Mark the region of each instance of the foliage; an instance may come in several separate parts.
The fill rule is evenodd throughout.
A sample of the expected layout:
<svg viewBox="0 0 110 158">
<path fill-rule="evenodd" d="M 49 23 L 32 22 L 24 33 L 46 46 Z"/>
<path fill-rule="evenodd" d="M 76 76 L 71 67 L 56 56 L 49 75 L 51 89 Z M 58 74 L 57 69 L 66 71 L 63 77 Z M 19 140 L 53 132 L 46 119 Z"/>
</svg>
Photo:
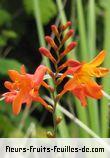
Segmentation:
<svg viewBox="0 0 110 158">
<path fill-rule="evenodd" d="M 39 3 L 40 11 L 42 22 L 43 24 L 47 24 L 50 20 L 51 19 L 57 14 L 57 9 L 55 4 L 53 0 L 40 0 Z M 32 1 L 28 0 L 23 0 L 24 6 L 24 7 L 26 11 L 29 15 L 33 15 L 33 11 L 34 13 L 33 8 L 34 3 L 33 5 L 33 0 Z"/>
<path fill-rule="evenodd" d="M 21 64 L 17 61 L 12 59 L 8 59 L 0 58 L 0 75 L 7 75 L 7 73 L 9 69 L 13 69 L 14 66 L 14 69 L 19 71 L 20 69 Z"/>
<path fill-rule="evenodd" d="M 0 26 L 1 26 L 11 23 L 12 17 L 10 13 L 6 10 L 2 9 L 0 9 L 0 18 L 1 16 L 0 21 Z"/>
</svg>

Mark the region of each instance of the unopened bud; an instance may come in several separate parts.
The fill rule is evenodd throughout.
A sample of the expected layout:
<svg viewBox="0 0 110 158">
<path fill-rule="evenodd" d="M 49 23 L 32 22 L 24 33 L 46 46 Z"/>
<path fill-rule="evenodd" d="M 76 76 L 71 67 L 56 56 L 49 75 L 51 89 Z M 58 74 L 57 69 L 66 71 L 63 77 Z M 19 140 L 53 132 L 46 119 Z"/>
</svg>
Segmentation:
<svg viewBox="0 0 110 158">
<path fill-rule="evenodd" d="M 66 67 L 73 67 L 73 68 L 77 67 L 81 67 L 81 63 L 80 62 L 75 60 L 70 59 L 68 60 L 57 69 L 60 71 L 62 70 Z"/>
<path fill-rule="evenodd" d="M 57 125 L 58 124 L 62 121 L 62 117 L 61 116 L 57 116 L 56 121 Z"/>
<path fill-rule="evenodd" d="M 73 35 L 74 31 L 73 29 L 72 29 L 68 31 L 63 39 L 61 43 L 63 44 Z"/>
<path fill-rule="evenodd" d="M 50 131 L 49 130 L 46 134 L 48 138 L 55 138 L 55 135 Z"/>
<path fill-rule="evenodd" d="M 56 63 L 56 61 L 52 55 L 51 54 L 49 50 L 44 47 L 40 47 L 39 49 L 40 53 L 47 57 L 54 63 Z"/>
<path fill-rule="evenodd" d="M 49 36 L 45 36 L 45 39 L 56 52 L 58 49 L 58 48 L 53 39 Z"/>
<path fill-rule="evenodd" d="M 46 108 L 49 112 L 53 112 L 53 107 L 50 105 L 49 104 Z"/>
<path fill-rule="evenodd" d="M 63 57 L 69 53 L 77 44 L 77 42 L 71 42 L 64 51 L 65 52 L 61 53 L 60 57 L 62 58 Z"/>
<path fill-rule="evenodd" d="M 51 29 L 52 31 L 56 36 L 58 39 L 60 37 L 59 32 L 56 26 L 55 25 L 51 25 Z"/>
<path fill-rule="evenodd" d="M 66 24 L 61 26 L 60 29 L 64 31 L 65 30 L 70 26 L 72 25 L 72 24 L 69 20 Z"/>
<path fill-rule="evenodd" d="M 80 62 L 75 60 L 69 59 L 66 63 L 67 66 L 70 67 L 76 67 L 81 65 L 81 63 Z"/>
</svg>

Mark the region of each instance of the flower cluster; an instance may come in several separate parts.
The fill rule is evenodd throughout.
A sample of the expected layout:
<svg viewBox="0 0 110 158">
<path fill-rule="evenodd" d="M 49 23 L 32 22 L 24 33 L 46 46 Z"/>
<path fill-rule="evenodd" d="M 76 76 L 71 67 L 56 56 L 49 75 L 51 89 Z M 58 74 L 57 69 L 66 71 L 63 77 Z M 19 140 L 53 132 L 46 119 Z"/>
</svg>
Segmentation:
<svg viewBox="0 0 110 158">
<path fill-rule="evenodd" d="M 3 94 L 3 98 L 4 97 L 6 102 L 8 103 L 12 103 L 13 111 L 14 114 L 17 115 L 18 115 L 21 109 L 22 104 L 25 103 L 26 103 L 26 105 L 30 107 L 32 103 L 32 101 L 36 101 L 41 103 L 44 107 L 51 111 L 52 111 L 51 105 L 50 107 L 39 95 L 39 90 L 41 86 L 42 85 L 48 89 L 52 90 L 50 89 L 52 88 L 43 81 L 44 76 L 47 71 L 49 72 L 48 68 L 46 66 L 42 65 L 39 66 L 36 70 L 34 74 L 30 74 L 26 73 L 26 71 L 24 65 L 21 67 L 21 71 L 20 73 L 14 70 L 9 70 L 8 72 L 10 79 L 11 77 L 12 82 L 7 81 L 4 83 L 5 87 L 10 91 L 8 92 Z"/>
<path fill-rule="evenodd" d="M 86 97 L 91 97 L 95 99 L 99 99 L 103 97 L 102 90 L 102 86 L 97 84 L 93 77 L 99 78 L 105 76 L 109 71 L 109 69 L 101 67 L 99 67 L 100 65 L 104 60 L 106 54 L 105 51 L 101 51 L 93 60 L 88 63 L 84 62 L 80 62 L 76 60 L 69 59 L 65 62 L 64 63 L 62 59 L 69 53 L 77 46 L 77 42 L 73 41 L 64 49 L 64 45 L 66 41 L 74 35 L 74 30 L 72 29 L 69 30 L 69 26 L 71 26 L 71 22 L 68 22 L 64 25 L 59 26 L 61 27 L 57 27 L 54 25 L 51 26 L 51 30 L 54 35 L 55 35 L 55 39 L 51 38 L 50 36 L 46 36 L 45 38 L 46 42 L 50 45 L 51 49 L 49 51 L 48 49 L 44 47 L 40 47 L 39 50 L 41 54 L 50 59 L 50 60 L 53 64 L 55 71 L 54 72 L 47 67 L 43 65 L 40 65 L 36 70 L 34 74 L 27 74 L 24 66 L 21 67 L 21 71 L 20 73 L 14 70 L 9 70 L 8 72 L 10 79 L 11 77 L 12 82 L 7 81 L 4 83 L 5 87 L 10 91 L 2 95 L 4 96 L 6 102 L 11 103 L 13 108 L 13 112 L 16 116 L 20 112 L 22 104 L 24 103 L 28 106 L 32 105 L 32 101 L 40 102 L 45 108 L 53 113 L 55 113 L 56 106 L 58 101 L 61 99 L 62 95 L 69 91 L 78 98 L 83 106 L 87 105 Z M 54 105 L 55 106 L 48 105 L 39 95 L 39 91 L 41 87 L 42 86 L 43 86 L 49 90 L 53 97 Z M 44 80 L 44 75 L 49 74 L 53 80 L 54 86 L 55 87 L 52 87 L 47 83 Z M 65 77 L 68 77 L 68 80 L 64 86 L 62 91 L 59 93 L 57 93 L 57 88 L 62 82 Z M 66 29 L 66 33 L 64 35 L 64 33 Z"/>
</svg>

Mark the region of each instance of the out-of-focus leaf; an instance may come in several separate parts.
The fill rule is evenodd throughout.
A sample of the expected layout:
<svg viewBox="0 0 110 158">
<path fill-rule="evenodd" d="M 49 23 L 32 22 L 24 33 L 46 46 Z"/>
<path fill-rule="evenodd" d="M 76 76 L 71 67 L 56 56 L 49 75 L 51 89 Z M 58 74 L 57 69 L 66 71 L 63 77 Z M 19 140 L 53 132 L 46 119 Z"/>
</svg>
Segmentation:
<svg viewBox="0 0 110 158">
<path fill-rule="evenodd" d="M 0 135 L 2 135 L 2 137 L 8 137 L 9 136 L 9 132 L 10 134 L 14 129 L 15 131 L 15 128 L 12 124 L 7 116 L 0 114 Z"/>
<path fill-rule="evenodd" d="M 15 32 L 12 30 L 3 30 L 2 33 L 6 38 L 15 39 L 17 38 L 17 36 L 16 32 Z"/>
<path fill-rule="evenodd" d="M 7 43 L 7 38 L 6 38 L 2 35 L 0 35 L 0 47 L 4 47 Z"/>
<path fill-rule="evenodd" d="M 18 61 L 10 59 L 6 59 L 2 58 L 0 60 L 0 74 L 3 75 L 7 75 L 7 71 L 11 69 L 13 69 L 19 71 L 21 66 L 21 65 Z"/>
<path fill-rule="evenodd" d="M 6 23 L 10 22 L 12 18 L 11 17 L 10 13 L 6 10 L 0 9 L 0 26 L 4 25 Z"/>
<path fill-rule="evenodd" d="M 20 130 L 18 129 L 17 129 L 13 130 L 13 131 L 9 133 L 9 138 L 23 138 L 24 137 L 24 133 Z"/>
<path fill-rule="evenodd" d="M 2 47 L 6 46 L 9 39 L 16 39 L 17 37 L 17 36 L 16 32 L 15 32 L 11 30 L 4 30 L 1 32 L 0 39 L 0 47 Z"/>
<path fill-rule="evenodd" d="M 106 0 L 100 0 L 99 3 L 101 7 L 105 8 L 109 7 L 108 2 L 108 0 L 104 1 Z"/>
<path fill-rule="evenodd" d="M 42 23 L 45 24 L 47 24 L 50 20 L 52 18 L 57 14 L 57 8 L 53 0 L 40 0 L 39 2 L 41 14 Z M 26 11 L 28 14 L 33 15 L 33 5 L 32 1 L 28 0 L 23 0 L 24 7 Z"/>
<path fill-rule="evenodd" d="M 45 24 L 49 22 L 51 18 L 53 18 L 57 13 L 57 9 L 55 3 L 54 4 L 53 0 L 43 0 L 39 1 L 41 13 L 41 18 L 43 23 Z"/>
</svg>

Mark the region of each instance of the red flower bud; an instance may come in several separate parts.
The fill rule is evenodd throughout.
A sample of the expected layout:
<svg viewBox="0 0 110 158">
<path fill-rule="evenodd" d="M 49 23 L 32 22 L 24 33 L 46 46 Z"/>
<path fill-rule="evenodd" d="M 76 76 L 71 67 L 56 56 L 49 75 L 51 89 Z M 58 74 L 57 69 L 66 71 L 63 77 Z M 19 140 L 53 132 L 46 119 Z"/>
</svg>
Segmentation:
<svg viewBox="0 0 110 158">
<path fill-rule="evenodd" d="M 62 120 L 62 117 L 61 116 L 57 116 L 56 118 L 56 122 L 57 126 Z"/>
<path fill-rule="evenodd" d="M 81 67 L 81 63 L 79 61 L 75 61 L 75 60 L 70 59 L 67 61 L 58 68 L 59 71 L 63 70 L 65 67 L 73 67 L 76 68 L 74 67 L 79 68 Z"/>
<path fill-rule="evenodd" d="M 61 59 L 63 57 L 71 51 L 77 44 L 77 42 L 71 42 L 64 51 L 64 53 L 63 51 L 60 55 Z"/>
<path fill-rule="evenodd" d="M 53 39 L 49 36 L 45 36 L 45 39 L 56 52 L 58 49 L 58 48 Z"/>
<path fill-rule="evenodd" d="M 59 32 L 56 26 L 55 25 L 51 25 L 51 29 L 52 31 L 56 36 L 58 39 L 60 37 Z"/>
<path fill-rule="evenodd" d="M 60 29 L 64 31 L 65 30 L 70 26 L 72 25 L 72 24 L 69 20 L 66 24 L 61 26 Z"/>
<path fill-rule="evenodd" d="M 63 39 L 61 43 L 63 44 L 73 35 L 74 31 L 73 29 L 72 29 L 68 31 Z"/>
<path fill-rule="evenodd" d="M 56 62 L 55 58 L 51 55 L 50 51 L 44 47 L 40 47 L 39 49 L 40 53 L 47 57 L 54 63 L 56 63 Z"/>
</svg>

